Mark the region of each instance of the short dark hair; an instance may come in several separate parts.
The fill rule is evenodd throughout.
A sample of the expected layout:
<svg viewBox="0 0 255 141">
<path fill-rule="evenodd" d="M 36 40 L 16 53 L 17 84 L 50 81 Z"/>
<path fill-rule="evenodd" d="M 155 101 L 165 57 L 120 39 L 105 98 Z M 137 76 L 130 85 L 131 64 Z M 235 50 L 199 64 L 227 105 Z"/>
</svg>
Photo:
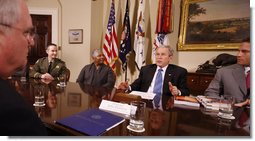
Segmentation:
<svg viewBox="0 0 255 141">
<path fill-rule="evenodd" d="M 53 43 L 49 43 L 46 48 L 46 50 L 47 50 L 49 46 L 56 46 L 57 48 L 57 45 Z"/>
<path fill-rule="evenodd" d="M 246 42 L 250 43 L 250 37 L 248 37 L 244 39 L 243 38 L 242 42 Z"/>
</svg>

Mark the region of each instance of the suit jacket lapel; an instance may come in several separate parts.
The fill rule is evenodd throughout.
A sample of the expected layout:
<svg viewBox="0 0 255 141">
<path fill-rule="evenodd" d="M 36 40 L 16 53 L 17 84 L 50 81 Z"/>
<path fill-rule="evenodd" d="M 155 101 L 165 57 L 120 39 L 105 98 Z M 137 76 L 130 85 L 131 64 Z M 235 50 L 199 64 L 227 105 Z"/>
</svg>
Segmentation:
<svg viewBox="0 0 255 141">
<path fill-rule="evenodd" d="M 169 64 L 166 70 L 164 78 L 163 89 L 163 93 L 170 93 L 168 82 L 172 82 L 172 75 L 173 69 L 171 65 Z"/>
<path fill-rule="evenodd" d="M 48 70 L 49 64 L 48 58 L 46 58 L 43 63 L 42 66 L 43 64 L 43 68 L 47 68 L 44 70 L 46 71 L 45 74 Z M 45 62 L 45 60 L 46 60 L 46 61 Z"/>
<path fill-rule="evenodd" d="M 171 80 L 172 75 L 171 77 L 173 70 L 171 67 L 171 65 L 168 65 L 168 66 L 165 73 L 164 79 L 164 83 L 165 83 L 169 84 L 167 83 L 172 81 Z"/>
<path fill-rule="evenodd" d="M 157 66 L 156 65 L 152 65 L 148 71 L 147 73 L 149 74 L 145 76 L 149 76 L 146 78 L 148 78 L 148 82 L 150 82 L 151 83 L 153 79 L 155 72 L 157 68 Z M 145 73 L 146 73 L 146 72 L 145 71 Z M 156 73 L 157 73 L 157 72 L 156 71 Z"/>
</svg>

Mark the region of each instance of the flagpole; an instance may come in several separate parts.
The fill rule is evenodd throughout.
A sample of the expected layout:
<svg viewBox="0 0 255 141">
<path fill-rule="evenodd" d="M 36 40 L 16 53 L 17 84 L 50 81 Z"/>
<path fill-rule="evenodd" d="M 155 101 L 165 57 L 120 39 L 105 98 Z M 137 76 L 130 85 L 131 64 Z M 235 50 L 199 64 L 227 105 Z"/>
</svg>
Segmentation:
<svg viewBox="0 0 255 141">
<path fill-rule="evenodd" d="M 127 59 L 125 67 L 125 83 L 127 80 L 127 65 L 128 59 Z"/>
</svg>

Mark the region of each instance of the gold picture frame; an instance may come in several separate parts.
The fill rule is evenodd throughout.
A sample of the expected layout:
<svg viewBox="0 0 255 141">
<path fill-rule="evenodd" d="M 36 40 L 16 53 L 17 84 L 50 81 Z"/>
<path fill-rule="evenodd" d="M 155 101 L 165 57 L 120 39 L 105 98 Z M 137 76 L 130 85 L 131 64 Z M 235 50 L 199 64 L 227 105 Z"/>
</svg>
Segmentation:
<svg viewBox="0 0 255 141">
<path fill-rule="evenodd" d="M 249 0 L 194 0 L 182 0 L 181 9 L 182 7 L 182 12 L 180 24 L 180 30 L 178 42 L 177 46 L 179 51 L 183 51 L 216 50 L 234 50 L 238 48 L 243 39 L 250 37 L 250 13 Z M 244 10 L 241 13 L 240 11 L 235 15 L 237 10 L 236 8 Z"/>
<path fill-rule="evenodd" d="M 69 33 L 69 43 L 72 44 L 79 44 L 83 43 L 83 30 L 81 29 L 70 29 L 68 35 Z"/>
</svg>

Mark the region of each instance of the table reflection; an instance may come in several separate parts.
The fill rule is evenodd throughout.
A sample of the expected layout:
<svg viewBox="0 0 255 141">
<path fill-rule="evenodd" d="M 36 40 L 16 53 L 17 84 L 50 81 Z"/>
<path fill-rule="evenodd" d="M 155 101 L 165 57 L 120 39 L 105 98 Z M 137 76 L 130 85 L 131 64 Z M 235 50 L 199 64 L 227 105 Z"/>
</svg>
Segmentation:
<svg viewBox="0 0 255 141">
<path fill-rule="evenodd" d="M 81 89 L 84 93 L 89 95 L 90 96 L 89 99 L 89 107 L 92 108 L 97 108 L 99 107 L 102 100 L 103 99 L 107 100 L 111 100 L 112 89 L 111 89 L 104 87 L 93 86 L 82 83 L 78 83 Z"/>
<path fill-rule="evenodd" d="M 148 130 L 149 134 L 153 136 L 157 136 L 161 135 L 161 132 L 162 134 L 164 128 L 163 127 L 166 120 L 165 118 L 166 118 L 165 114 L 162 110 L 158 109 L 154 109 L 150 111 L 149 116 L 149 123 L 148 121 L 149 125 L 147 126 L 149 126 Z"/>
<path fill-rule="evenodd" d="M 140 134 L 132 133 L 126 128 L 130 121 L 128 120 L 104 134 L 106 136 L 127 136 L 131 135 L 150 136 L 224 136 L 250 136 L 250 127 L 251 123 L 250 116 L 250 108 L 238 108 L 234 109 L 235 120 L 227 120 L 227 121 L 217 117 L 217 112 L 208 110 L 201 106 L 200 108 L 193 109 L 189 107 L 179 107 L 174 104 L 173 97 L 169 96 L 162 96 L 160 107 L 156 109 L 151 100 L 143 100 L 146 104 L 147 107 L 145 113 L 145 132 Z M 53 130 L 60 135 L 83 135 L 83 134 L 62 126 L 55 124 L 56 120 L 66 117 L 91 108 L 98 108 L 102 100 L 103 99 L 112 100 L 115 94 L 115 89 L 109 89 L 101 87 L 97 87 L 70 82 L 67 82 L 67 86 L 63 88 L 58 86 L 58 82 L 54 81 L 45 83 L 39 79 L 30 79 L 26 82 L 22 82 L 18 79 L 9 79 L 11 85 L 13 85 L 29 104 L 32 106 L 34 102 L 34 96 L 40 87 L 42 87 L 45 95 L 45 106 L 41 107 L 34 107 L 38 114 L 38 115 L 49 129 Z"/>
</svg>

